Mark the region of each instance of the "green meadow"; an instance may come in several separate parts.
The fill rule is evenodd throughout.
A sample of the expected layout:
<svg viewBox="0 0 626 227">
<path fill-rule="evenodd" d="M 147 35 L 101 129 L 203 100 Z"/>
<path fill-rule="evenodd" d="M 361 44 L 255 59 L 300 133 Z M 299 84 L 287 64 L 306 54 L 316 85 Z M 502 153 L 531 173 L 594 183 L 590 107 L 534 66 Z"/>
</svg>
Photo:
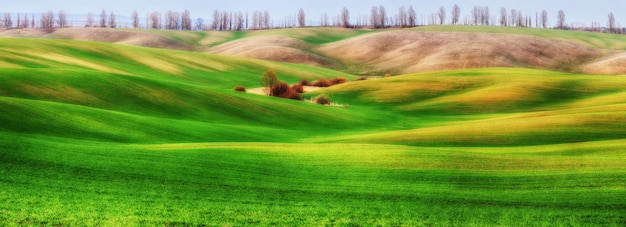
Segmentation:
<svg viewBox="0 0 626 227">
<path fill-rule="evenodd" d="M 0 38 L 0 225 L 15 226 L 241 226 L 246 225 L 315 226 L 626 226 L 626 77 L 582 74 L 515 68 L 489 68 L 439 71 L 356 81 L 359 75 L 311 66 L 181 51 L 72 40 L 48 39 Z M 343 77 L 351 82 L 304 94 L 305 100 L 324 94 L 340 106 L 329 106 L 233 91 L 234 86 L 257 87 L 265 70 L 273 69 L 281 80 L 292 84 L 302 80 Z M 250 36 L 281 34 L 313 44 L 329 43 L 371 32 L 315 29 L 290 29 L 233 33 L 164 33 L 189 44 L 202 45 L 199 40 L 215 35 L 217 43 Z M 587 34 L 546 31 L 540 37 L 564 36 L 586 42 Z M 608 43 L 619 42 L 614 36 L 597 36 Z M 529 36 L 543 30 L 529 30 Z"/>
</svg>

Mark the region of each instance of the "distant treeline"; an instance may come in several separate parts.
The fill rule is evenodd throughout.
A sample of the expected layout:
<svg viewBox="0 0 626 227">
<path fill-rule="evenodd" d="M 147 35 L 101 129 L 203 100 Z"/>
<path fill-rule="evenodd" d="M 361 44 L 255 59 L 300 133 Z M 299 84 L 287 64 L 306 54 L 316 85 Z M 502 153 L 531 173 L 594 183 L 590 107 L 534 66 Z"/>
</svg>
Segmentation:
<svg viewBox="0 0 626 227">
<path fill-rule="evenodd" d="M 216 10 L 211 14 L 210 21 L 202 18 L 192 19 L 188 10 L 181 11 L 151 12 L 142 17 L 134 10 L 129 20 L 119 26 L 114 12 L 108 13 L 103 9 L 97 17 L 90 11 L 83 20 L 68 22 L 67 14 L 63 11 L 54 12 L 50 11 L 38 15 L 18 14 L 4 13 L 0 22 L 0 28 L 46 28 L 76 26 L 94 27 L 158 29 L 175 30 L 249 30 L 314 26 L 329 27 L 361 28 L 378 29 L 396 27 L 413 27 L 427 25 L 478 25 L 524 27 L 549 28 L 568 30 L 581 30 L 612 33 L 624 33 L 625 28 L 616 22 L 613 12 L 608 14 L 606 24 L 599 22 L 588 24 L 578 22 L 574 23 L 567 23 L 565 12 L 560 10 L 556 13 L 554 25 L 550 26 L 550 19 L 547 11 L 526 14 L 519 10 L 502 8 L 498 12 L 493 12 L 486 6 L 476 6 L 464 14 L 461 8 L 455 4 L 449 11 L 443 6 L 433 13 L 428 15 L 417 15 L 412 5 L 388 12 L 383 5 L 373 6 L 368 14 L 352 15 L 347 7 L 343 7 L 338 14 L 332 15 L 322 13 L 316 23 L 302 8 L 292 16 L 279 19 L 272 19 L 269 11 L 238 12 L 232 12 Z"/>
</svg>

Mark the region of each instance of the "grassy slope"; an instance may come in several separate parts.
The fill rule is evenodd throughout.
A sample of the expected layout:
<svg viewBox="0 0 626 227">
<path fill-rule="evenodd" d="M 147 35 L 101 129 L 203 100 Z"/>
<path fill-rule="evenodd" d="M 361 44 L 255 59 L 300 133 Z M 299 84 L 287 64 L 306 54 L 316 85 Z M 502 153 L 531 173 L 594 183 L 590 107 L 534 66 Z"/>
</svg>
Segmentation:
<svg viewBox="0 0 626 227">
<path fill-rule="evenodd" d="M 145 142 L 164 141 L 227 141 L 240 135 L 242 141 L 253 139 L 264 141 L 275 137 L 260 131 L 276 132 L 285 129 L 298 128 L 302 122 L 311 121 L 310 128 L 333 128 L 349 124 L 329 125 L 321 119 L 333 119 L 337 122 L 364 123 L 357 118 L 358 114 L 339 110 L 328 114 L 323 107 L 294 101 L 273 99 L 232 92 L 234 85 L 257 86 L 261 73 L 272 67 L 282 79 L 292 83 L 304 79 L 342 75 L 349 78 L 353 76 L 321 68 L 182 52 L 73 41 L 7 39 L 1 48 L 5 52 L 0 61 L 11 62 L 15 67 L 0 69 L 3 82 L 0 86 L 1 101 L 6 108 L 2 118 L 8 121 L 4 128 L 21 132 L 41 131 L 64 137 L 74 137 L 88 139 L 112 138 L 116 141 Z M 87 122 L 103 121 L 102 128 L 87 124 L 76 123 L 78 118 Z M 12 120 L 19 116 L 28 116 L 29 111 L 39 114 L 34 119 Z M 226 138 L 213 137 L 221 131 L 232 131 Z M 142 130 L 136 125 L 145 125 L 156 130 Z M 274 140 L 295 138 L 287 134 Z M 61 118 L 56 117 L 62 113 L 69 116 Z M 67 133 L 60 128 L 72 128 Z M 38 51 L 48 49 L 53 53 Z M 41 123 L 50 127 L 38 127 Z M 115 122 L 110 126 L 105 122 Z M 286 119 L 276 118 L 284 115 Z M 119 133 L 128 130 L 126 134 Z"/>
<path fill-rule="evenodd" d="M 1 152 L 0 157 L 3 161 L 0 200 L 0 221 L 19 224 L 52 225 L 61 223 L 69 225 L 251 225 L 552 225 L 623 225 L 625 220 L 624 181 L 624 141 L 617 143 L 598 142 L 569 145 L 491 149 L 466 149 L 427 148 L 385 145 L 337 144 L 213 143 L 146 145 L 130 145 L 74 141 L 52 142 L 48 139 L 9 137 L 1 136 L 0 145 L 4 149 L 18 149 L 20 152 Z"/>
<path fill-rule="evenodd" d="M 385 79 L 356 82 L 322 91 L 340 103 L 345 102 L 372 110 L 397 112 L 397 117 L 402 117 L 402 126 L 390 127 L 385 130 L 378 129 L 371 134 L 363 133 L 341 137 L 327 138 L 331 141 L 349 141 L 438 146 L 446 144 L 456 146 L 532 145 L 618 139 L 625 138 L 626 105 L 622 102 L 626 94 L 624 77 L 579 75 L 536 70 L 499 68 L 501 69 L 481 69 L 407 75 Z"/>
<path fill-rule="evenodd" d="M 322 91 L 338 102 L 348 104 L 348 108 L 328 107 L 233 92 L 232 85 L 256 86 L 261 72 L 274 67 L 282 79 L 294 82 L 302 78 L 352 76 L 320 68 L 190 53 L 76 41 L 4 39 L 0 43 L 0 123 L 0 202 L 0 223 L 47 225 L 63 224 L 90 225 L 199 225 L 273 225 L 583 225 L 587 224 L 626 225 L 624 133 L 623 77 L 574 75 L 534 70 L 508 69 L 486 69 L 420 74 L 351 83 Z M 511 124 L 526 129 L 518 132 Z M 318 143 L 339 140 L 344 143 Z"/>
<path fill-rule="evenodd" d="M 412 29 L 417 31 L 442 32 L 465 32 L 474 33 L 478 32 L 483 33 L 508 34 L 525 35 L 541 37 L 545 38 L 562 40 L 585 45 L 601 49 L 614 50 L 626 50 L 626 38 L 622 35 L 610 34 L 593 32 L 575 31 L 570 31 L 547 29 L 525 28 L 509 27 L 487 26 L 424 26 Z"/>
</svg>

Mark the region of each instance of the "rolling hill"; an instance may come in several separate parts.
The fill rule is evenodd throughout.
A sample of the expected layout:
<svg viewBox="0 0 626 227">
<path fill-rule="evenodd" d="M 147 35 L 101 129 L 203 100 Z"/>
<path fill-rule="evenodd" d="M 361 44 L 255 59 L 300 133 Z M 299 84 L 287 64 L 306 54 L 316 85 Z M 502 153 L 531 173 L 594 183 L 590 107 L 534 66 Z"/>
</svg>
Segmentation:
<svg viewBox="0 0 626 227">
<path fill-rule="evenodd" d="M 387 226 L 462 225 L 588 225 L 621 226 L 626 224 L 626 103 L 626 76 L 582 74 L 600 69 L 609 74 L 621 74 L 621 36 L 532 29 L 475 27 L 427 27 L 408 30 L 363 31 L 319 28 L 236 32 L 197 32 L 88 29 L 101 35 L 83 34 L 81 29 L 61 29 L 47 32 L 32 30 L 0 31 L 0 36 L 18 36 L 0 40 L 0 225 L 165 225 L 169 226 L 310 225 L 380 225 Z M 253 88 L 267 69 L 273 69 L 286 82 L 343 77 L 351 82 L 303 94 L 307 100 L 323 93 L 341 106 L 328 106 L 232 91 L 237 84 Z M 359 74 L 376 74 L 383 72 L 403 73 L 394 77 L 357 80 Z M 463 59 L 471 65 L 458 65 L 454 59 Z M 447 44 L 436 39 L 456 41 Z"/>
<path fill-rule="evenodd" d="M 433 27 L 427 26 L 410 29 L 370 30 L 356 30 L 336 28 L 315 28 L 220 32 L 212 31 L 204 32 L 186 31 L 134 30 L 112 30 L 93 28 L 74 28 L 45 31 L 35 29 L 27 30 L 11 30 L 0 32 L 0 37 L 34 37 L 67 39 L 93 41 L 191 51 L 319 66 L 361 75 L 401 74 L 432 71 L 493 67 L 517 67 L 541 69 L 580 73 L 617 75 L 626 73 L 624 66 L 623 51 L 626 47 L 626 39 L 619 35 L 573 31 L 567 31 L 502 27 L 449 26 Z"/>
</svg>

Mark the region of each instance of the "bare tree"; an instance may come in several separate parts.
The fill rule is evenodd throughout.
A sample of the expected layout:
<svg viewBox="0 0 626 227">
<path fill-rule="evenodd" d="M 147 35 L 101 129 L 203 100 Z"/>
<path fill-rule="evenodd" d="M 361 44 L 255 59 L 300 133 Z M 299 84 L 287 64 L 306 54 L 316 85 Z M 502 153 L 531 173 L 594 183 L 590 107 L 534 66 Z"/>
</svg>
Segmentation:
<svg viewBox="0 0 626 227">
<path fill-rule="evenodd" d="M 267 29 L 271 27 L 270 20 L 270 15 L 269 11 L 265 10 L 264 13 L 263 20 L 264 18 L 263 22 L 265 26 L 263 27 L 266 29 Z"/>
<path fill-rule="evenodd" d="M 490 25 L 490 11 L 488 6 L 484 6 L 486 7 L 483 7 L 481 16 L 482 24 L 486 25 Z"/>
<path fill-rule="evenodd" d="M 67 18 L 66 13 L 62 10 L 58 12 L 57 15 L 58 18 L 56 22 L 58 26 L 58 27 L 62 28 L 66 27 L 68 22 L 67 23 Z"/>
<path fill-rule="evenodd" d="M 13 24 L 12 19 L 12 17 L 10 13 L 4 13 L 3 15 L 3 19 L 2 23 L 5 28 L 8 29 L 12 28 Z"/>
<path fill-rule="evenodd" d="M 329 17 L 327 13 L 323 13 L 321 16 L 320 25 L 323 27 L 328 27 L 330 24 Z"/>
<path fill-rule="evenodd" d="M 502 7 L 500 11 L 500 21 L 499 19 L 500 26 L 508 26 L 508 19 L 507 12 L 506 8 Z"/>
<path fill-rule="evenodd" d="M 106 11 L 103 8 L 100 15 L 100 24 L 99 22 L 100 27 L 106 27 L 107 17 Z"/>
<path fill-rule="evenodd" d="M 35 26 L 35 18 L 33 13 L 31 16 L 31 28 L 34 28 Z"/>
<path fill-rule="evenodd" d="M 86 22 L 85 27 L 93 27 L 94 25 L 94 15 L 90 12 L 89 12 L 86 17 Z"/>
<path fill-rule="evenodd" d="M 516 26 L 517 24 L 517 11 L 515 9 L 511 9 L 510 11 L 509 20 L 509 25 L 512 26 Z"/>
<path fill-rule="evenodd" d="M 298 13 L 297 20 L 298 18 L 298 23 L 299 27 L 305 27 L 306 23 L 306 16 L 304 10 L 301 8 Z"/>
<path fill-rule="evenodd" d="M 54 26 L 55 21 L 54 18 L 54 12 L 50 11 L 47 12 L 42 14 L 41 15 L 40 20 L 40 24 L 41 28 L 53 28 Z"/>
<path fill-rule="evenodd" d="M 150 13 L 148 17 L 149 19 L 150 28 L 155 29 L 161 29 L 161 15 L 159 12 L 155 11 L 151 13 Z"/>
<path fill-rule="evenodd" d="M 215 10 L 212 15 L 211 29 L 214 30 L 218 30 L 218 25 L 219 27 L 221 17 L 219 11 L 217 10 Z M 256 20 L 253 22 L 255 24 L 257 18 L 256 15 L 257 15 L 257 11 L 254 12 L 255 17 L 252 19 Z M 257 29 L 256 28 L 253 24 L 253 29 Z"/>
<path fill-rule="evenodd" d="M 612 12 L 608 14 L 608 24 L 609 32 L 612 33 L 617 33 L 617 31 L 616 24 L 614 15 Z"/>
<path fill-rule="evenodd" d="M 228 13 L 229 12 L 223 11 L 220 16 L 221 18 L 220 20 L 221 24 L 219 26 L 220 29 L 218 30 L 228 30 L 228 26 L 230 22 L 230 14 Z"/>
<path fill-rule="evenodd" d="M 473 25 L 479 25 L 479 24 L 481 20 L 481 8 L 479 6 L 475 6 L 472 10 L 471 15 Z"/>
<path fill-rule="evenodd" d="M 181 29 L 184 30 L 192 30 L 192 21 L 191 17 L 190 12 L 189 10 L 184 10 L 181 14 Z"/>
<path fill-rule="evenodd" d="M 452 9 L 451 15 L 452 17 L 452 22 L 451 20 L 452 25 L 456 25 L 458 22 L 459 24 L 461 12 L 460 7 L 456 4 L 455 4 Z"/>
<path fill-rule="evenodd" d="M 384 6 L 382 5 L 380 5 L 379 8 L 379 18 L 380 22 L 379 23 L 381 28 L 385 28 L 387 26 L 386 22 L 387 18 L 386 10 Z"/>
<path fill-rule="evenodd" d="M 439 24 L 442 25 L 444 24 L 446 18 L 446 14 L 445 9 L 443 6 L 441 6 L 438 11 L 437 16 L 439 20 Z"/>
<path fill-rule="evenodd" d="M 27 15 L 25 14 L 22 20 L 18 23 L 18 27 L 21 28 L 28 28 L 29 26 L 29 19 Z M 19 19 L 19 16 L 18 17 Z"/>
<path fill-rule="evenodd" d="M 138 13 L 135 9 L 132 13 L 132 25 L 134 29 L 135 27 L 135 29 L 139 28 L 139 18 Z"/>
<path fill-rule="evenodd" d="M 411 5 L 408 10 L 408 22 L 410 27 L 415 27 L 416 25 L 416 19 L 417 19 L 415 10 L 414 9 Z"/>
<path fill-rule="evenodd" d="M 113 11 L 111 11 L 109 18 L 109 27 L 112 28 L 116 28 L 117 26 L 116 21 L 116 17 Z"/>
<path fill-rule="evenodd" d="M 517 11 L 517 26 L 519 27 L 523 27 L 527 26 L 525 24 L 526 21 L 524 16 L 523 15 L 522 11 Z"/>
<path fill-rule="evenodd" d="M 195 30 L 204 30 L 204 20 L 201 18 L 197 18 L 195 26 Z"/>
<path fill-rule="evenodd" d="M 559 10 L 557 17 L 557 27 L 560 29 L 565 29 L 566 27 L 565 14 L 563 10 Z"/>
<path fill-rule="evenodd" d="M 371 9 L 371 13 L 370 17 L 371 23 L 372 28 L 380 28 L 380 19 L 379 10 L 377 6 L 373 6 Z"/>
<path fill-rule="evenodd" d="M 343 7 L 341 11 L 341 25 L 346 28 L 350 27 L 350 15 L 349 10 L 345 7 Z"/>
<path fill-rule="evenodd" d="M 396 26 L 401 27 L 407 27 L 408 25 L 408 21 L 406 8 L 403 6 L 399 8 L 398 13 L 396 16 Z"/>
<path fill-rule="evenodd" d="M 234 25 L 235 23 L 234 29 L 238 31 L 242 30 L 244 28 L 245 18 L 242 12 L 238 12 L 234 14 Z"/>
<path fill-rule="evenodd" d="M 540 21 L 541 25 L 543 28 L 547 28 L 548 20 L 548 14 L 546 10 L 543 10 L 540 15 Z"/>
</svg>

